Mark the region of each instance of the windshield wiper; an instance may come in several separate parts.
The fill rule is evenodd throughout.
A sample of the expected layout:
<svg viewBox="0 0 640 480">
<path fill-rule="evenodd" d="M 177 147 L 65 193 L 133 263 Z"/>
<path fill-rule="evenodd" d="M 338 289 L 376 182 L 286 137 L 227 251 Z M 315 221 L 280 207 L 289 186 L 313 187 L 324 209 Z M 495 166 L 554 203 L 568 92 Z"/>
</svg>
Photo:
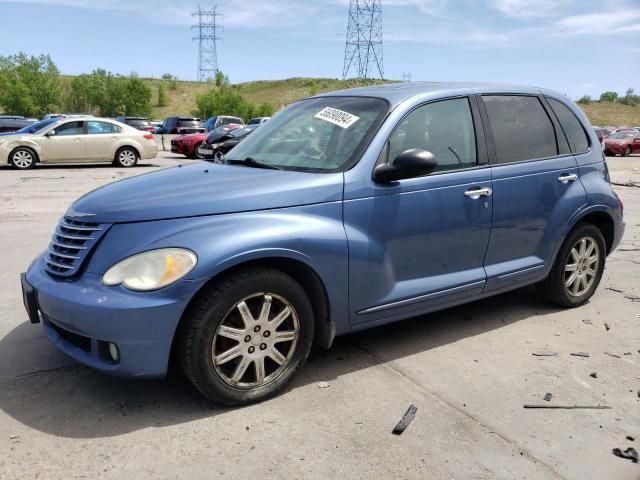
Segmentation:
<svg viewBox="0 0 640 480">
<path fill-rule="evenodd" d="M 243 160 L 225 159 L 226 163 L 231 164 L 239 164 L 254 168 L 270 169 L 277 170 L 283 170 L 282 168 L 277 166 L 259 162 L 252 157 L 248 157 Z"/>
</svg>

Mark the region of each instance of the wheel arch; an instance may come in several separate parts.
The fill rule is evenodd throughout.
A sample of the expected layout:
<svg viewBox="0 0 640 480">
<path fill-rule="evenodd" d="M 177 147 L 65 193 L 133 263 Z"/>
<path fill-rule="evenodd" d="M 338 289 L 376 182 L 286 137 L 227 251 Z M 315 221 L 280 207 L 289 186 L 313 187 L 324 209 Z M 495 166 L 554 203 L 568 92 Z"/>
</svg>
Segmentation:
<svg viewBox="0 0 640 480">
<path fill-rule="evenodd" d="M 607 256 L 612 251 L 615 235 L 615 226 L 613 218 L 605 211 L 598 210 L 586 214 L 579 218 L 577 222 L 573 225 L 571 230 L 580 224 L 587 223 L 594 225 L 600 230 L 604 238 L 607 252 L 606 251 Z"/>
<path fill-rule="evenodd" d="M 186 319 L 193 307 L 213 285 L 238 272 L 254 268 L 268 268 L 280 271 L 290 276 L 301 285 L 309 297 L 314 314 L 315 321 L 314 330 L 314 344 L 324 348 L 330 348 L 335 336 L 335 325 L 331 318 L 329 298 L 326 287 L 319 274 L 309 265 L 300 259 L 282 256 L 265 256 L 267 257 L 245 259 L 226 266 L 204 283 L 192 297 L 184 311 L 177 326 L 172 343 L 171 352 L 171 357 L 175 358 L 175 349 L 180 337 Z"/>
<path fill-rule="evenodd" d="M 15 145 L 9 152 L 9 153 L 7 157 L 7 162 L 10 163 L 12 157 L 15 151 L 21 148 L 30 150 L 35 156 L 35 164 L 40 163 L 40 153 L 37 148 L 36 148 L 32 145 Z"/>
</svg>

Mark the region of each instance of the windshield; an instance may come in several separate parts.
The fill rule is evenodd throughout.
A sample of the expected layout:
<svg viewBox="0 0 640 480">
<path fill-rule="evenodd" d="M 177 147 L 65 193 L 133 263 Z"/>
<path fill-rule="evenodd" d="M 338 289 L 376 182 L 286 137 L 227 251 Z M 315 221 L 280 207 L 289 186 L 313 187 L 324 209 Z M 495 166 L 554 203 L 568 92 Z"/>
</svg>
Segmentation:
<svg viewBox="0 0 640 480">
<path fill-rule="evenodd" d="M 617 132 L 608 136 L 607 138 L 612 139 L 622 139 L 631 138 L 634 134 L 631 132 Z"/>
<path fill-rule="evenodd" d="M 353 165 L 388 112 L 388 104 L 382 99 L 362 97 L 341 97 L 335 96 L 309 99 L 293 104 L 262 125 L 250 136 L 228 153 L 228 161 L 242 161 L 248 158 L 260 163 L 285 169 L 320 172 L 333 172 L 345 170 Z"/>
<path fill-rule="evenodd" d="M 16 133 L 20 133 L 33 134 L 38 133 L 53 124 L 58 122 L 58 119 L 46 119 L 48 120 L 43 120 L 27 126 L 17 131 Z"/>
<path fill-rule="evenodd" d="M 203 125 L 201 121 L 192 119 L 181 119 L 180 118 L 179 123 L 181 127 L 190 127 L 188 126 L 196 127 L 200 127 Z"/>
<path fill-rule="evenodd" d="M 144 126 L 146 127 L 151 125 L 150 121 L 149 120 L 141 119 L 130 119 L 126 122 L 131 126 Z"/>
</svg>

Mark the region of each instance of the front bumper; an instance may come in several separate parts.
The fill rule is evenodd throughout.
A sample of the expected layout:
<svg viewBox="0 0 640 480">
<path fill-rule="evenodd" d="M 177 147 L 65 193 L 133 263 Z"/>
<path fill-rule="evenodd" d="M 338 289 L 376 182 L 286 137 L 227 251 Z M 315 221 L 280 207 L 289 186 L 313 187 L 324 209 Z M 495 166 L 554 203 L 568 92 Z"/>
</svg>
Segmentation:
<svg viewBox="0 0 640 480">
<path fill-rule="evenodd" d="M 42 321 L 45 334 L 59 349 L 79 362 L 106 373 L 124 377 L 140 377 L 151 378 L 164 376 L 167 370 L 173 338 L 180 319 L 189 301 L 204 282 L 184 280 L 174 285 L 155 292 L 140 293 L 129 291 L 122 287 L 107 287 L 102 285 L 100 276 L 86 272 L 76 281 L 55 278 L 44 271 L 44 262 L 40 256 L 26 273 L 25 281 L 34 289 L 33 296 L 38 318 Z M 110 362 L 105 355 L 105 347 L 109 342 L 117 345 L 120 354 L 118 363 Z"/>
<path fill-rule="evenodd" d="M 174 143 L 172 140 L 171 148 L 171 152 L 174 153 L 181 154 L 189 156 L 193 154 L 195 150 L 196 146 L 195 144 L 185 143 L 179 142 L 181 143 Z"/>
</svg>

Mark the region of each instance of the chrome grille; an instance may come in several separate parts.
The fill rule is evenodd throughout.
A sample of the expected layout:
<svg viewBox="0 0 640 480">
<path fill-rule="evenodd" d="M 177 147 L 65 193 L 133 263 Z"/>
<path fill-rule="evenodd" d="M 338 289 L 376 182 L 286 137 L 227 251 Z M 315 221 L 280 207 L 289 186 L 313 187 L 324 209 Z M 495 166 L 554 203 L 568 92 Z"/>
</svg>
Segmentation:
<svg viewBox="0 0 640 480">
<path fill-rule="evenodd" d="M 86 258 L 96 243 L 106 232 L 111 224 L 100 224 L 78 221 L 64 216 L 60 221 L 54 233 L 45 258 L 47 271 L 51 274 L 58 276 L 69 277 L 77 273 Z"/>
</svg>

